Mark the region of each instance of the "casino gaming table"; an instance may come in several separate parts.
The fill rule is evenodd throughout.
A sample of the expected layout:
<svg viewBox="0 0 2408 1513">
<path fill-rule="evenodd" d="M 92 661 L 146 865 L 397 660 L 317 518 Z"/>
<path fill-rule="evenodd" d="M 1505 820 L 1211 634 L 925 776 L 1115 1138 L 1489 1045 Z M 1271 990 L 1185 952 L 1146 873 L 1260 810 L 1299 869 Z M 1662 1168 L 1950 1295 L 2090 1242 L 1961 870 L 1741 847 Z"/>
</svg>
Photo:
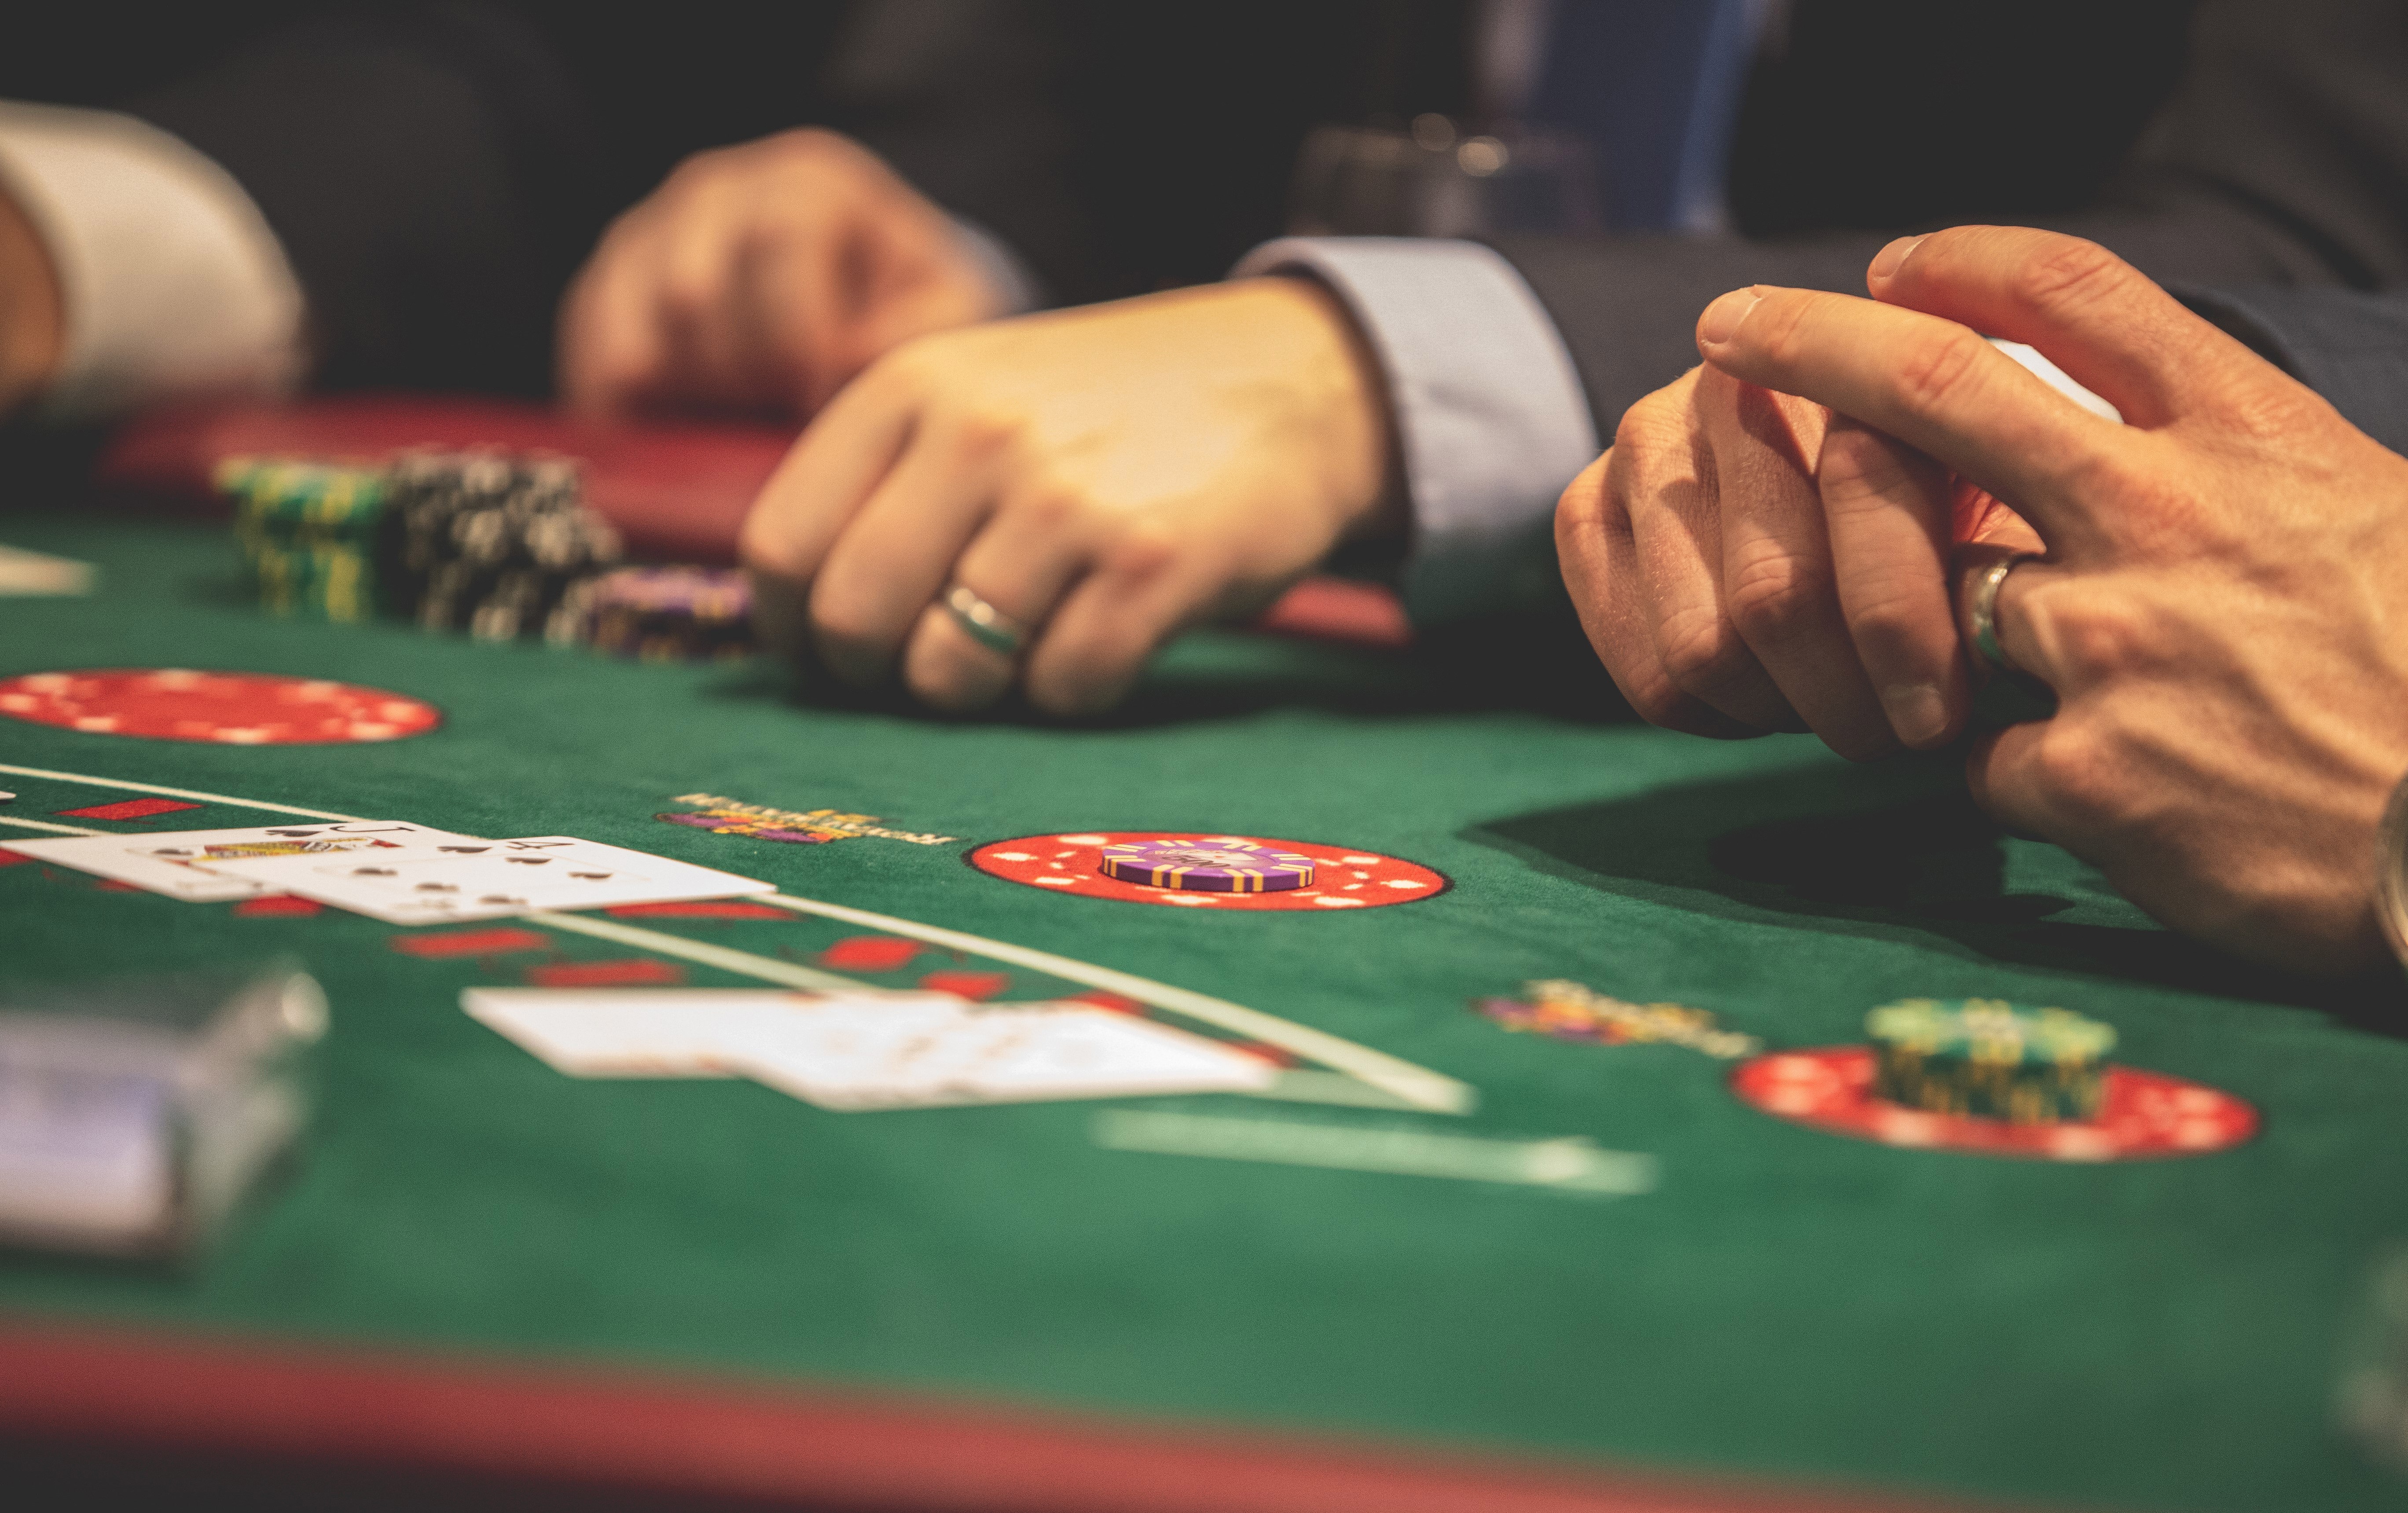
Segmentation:
<svg viewBox="0 0 2408 1513">
<path fill-rule="evenodd" d="M 12 987 L 296 954 L 330 995 L 320 1110 L 304 1153 L 210 1251 L 180 1268 L 11 1255 L 0 1262 L 0 1432 L 133 1447 L 177 1443 L 846 1506 L 1094 1508 L 2397 1508 L 2404 1492 L 2335 1425 L 2335 1389 L 2369 1266 L 2408 1230 L 2408 1054 L 2387 984 L 2312 988 L 2249 969 L 2161 931 L 2060 849 L 1999 833 L 1968 808 L 1946 760 L 1849 767 L 1803 737 L 1721 745 L 1632 724 L 1526 642 L 1404 651 L 1211 631 L 1178 643 L 1111 719 L 947 721 L 810 685 L 760 661 L 692 665 L 266 617 L 242 599 L 223 530 L 198 523 L 27 513 L 0 517 L 0 540 L 98 564 L 92 595 L 0 600 L 0 675 L 169 667 L 340 681 L 425 702 L 440 725 L 396 738 L 314 745 L 158 739 L 0 718 L 0 819 L 115 834 L 265 823 L 291 814 L 407 819 L 483 836 L 577 835 L 771 880 L 794 906 L 517 921 L 480 949 L 342 912 L 176 902 L 42 864 L 0 865 L 1 969 Z M 813 972 L 894 988 L 946 973 L 996 1002 L 1097 992 L 1285 1063 L 1273 1092 L 832 1113 L 741 1079 L 566 1078 L 461 1011 L 464 988 L 550 982 L 808 983 Z M 1677 1043 L 1562 1038 L 1477 1011 L 1554 978 L 1633 1003 L 1689 1006 L 1775 1058 L 1861 1044 L 1869 1008 L 1911 996 L 2066 1006 L 2115 1027 L 2115 1062 L 2243 1116 L 2153 1149 L 1969 1150 L 1927 1130 L 1833 1132 L 1738 1095 L 1748 1063 Z M 971 853 L 1145 832 L 1287 840 L 1334 864 L 1425 868 L 1438 882 L 1373 907 L 1176 907 L 982 871 Z M 676 821 L 701 795 L 886 830 L 814 842 Z"/>
</svg>

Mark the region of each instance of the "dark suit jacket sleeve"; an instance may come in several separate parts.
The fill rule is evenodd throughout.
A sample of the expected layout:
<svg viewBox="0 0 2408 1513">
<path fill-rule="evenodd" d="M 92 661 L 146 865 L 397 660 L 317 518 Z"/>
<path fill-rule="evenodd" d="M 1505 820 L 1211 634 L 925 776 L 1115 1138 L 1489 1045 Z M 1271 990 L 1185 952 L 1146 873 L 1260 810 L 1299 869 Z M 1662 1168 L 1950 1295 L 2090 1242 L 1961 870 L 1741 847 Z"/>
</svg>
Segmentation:
<svg viewBox="0 0 2408 1513">
<path fill-rule="evenodd" d="M 2408 278 L 2408 13 L 2390 0 L 2214 0 L 2199 13 L 2182 84 L 2144 134 L 2127 168 L 2086 211 L 2034 221 L 2101 242 L 2158 280 L 2216 286 L 2384 286 Z M 1708 302 L 1727 290 L 1756 282 L 1862 293 L 1864 266 L 1893 232 L 1873 232 L 1756 244 L 1735 238 L 1500 237 L 1493 245 L 1522 272 L 1555 321 L 1584 384 L 1600 436 L 1611 436 L 1627 406 L 1695 364 L 1694 321 Z M 2044 102 L 2024 101 L 2004 108 L 2044 108 Z"/>
</svg>

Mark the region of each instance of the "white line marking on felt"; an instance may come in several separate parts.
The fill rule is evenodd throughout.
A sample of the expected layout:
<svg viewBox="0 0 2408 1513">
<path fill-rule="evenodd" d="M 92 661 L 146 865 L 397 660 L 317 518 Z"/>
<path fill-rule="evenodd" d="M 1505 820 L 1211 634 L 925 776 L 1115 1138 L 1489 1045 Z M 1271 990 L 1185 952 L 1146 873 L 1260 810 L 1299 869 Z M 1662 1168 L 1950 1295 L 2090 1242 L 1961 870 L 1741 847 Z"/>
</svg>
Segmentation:
<svg viewBox="0 0 2408 1513">
<path fill-rule="evenodd" d="M 330 812 L 134 781 L 5 764 L 0 764 L 0 772 L 21 777 L 39 778 L 290 814 L 337 821 L 358 821 L 366 817 Z"/>
<path fill-rule="evenodd" d="M 1402 1098 L 1416 1107 L 1449 1113 L 1469 1112 L 1477 1094 L 1469 1085 L 1344 1039 L 1235 1003 L 1040 950 L 839 905 L 773 893 L 755 896 L 754 901 L 875 928 L 1007 962 L 1101 989 L 1248 1036 L 1342 1071 Z"/>
<path fill-rule="evenodd" d="M 87 828 L 19 819 L 0 818 L 0 825 L 7 825 L 21 828 L 77 835 L 99 835 L 110 833 Z"/>
<path fill-rule="evenodd" d="M 1106 1149 L 1529 1186 L 1591 1195 L 1633 1196 L 1655 1191 L 1659 1164 L 1652 1155 L 1604 1149 L 1584 1136 L 1503 1140 L 1390 1126 L 1366 1126 L 1146 1110 L 1111 1109 L 1099 1113 L 1090 1124 L 1093 1141 Z"/>
<path fill-rule="evenodd" d="M 540 910 L 516 916 L 524 921 L 645 949 L 738 974 L 807 991 L 853 994 L 880 991 L 859 981 L 793 963 L 695 940 L 581 915 Z"/>
</svg>

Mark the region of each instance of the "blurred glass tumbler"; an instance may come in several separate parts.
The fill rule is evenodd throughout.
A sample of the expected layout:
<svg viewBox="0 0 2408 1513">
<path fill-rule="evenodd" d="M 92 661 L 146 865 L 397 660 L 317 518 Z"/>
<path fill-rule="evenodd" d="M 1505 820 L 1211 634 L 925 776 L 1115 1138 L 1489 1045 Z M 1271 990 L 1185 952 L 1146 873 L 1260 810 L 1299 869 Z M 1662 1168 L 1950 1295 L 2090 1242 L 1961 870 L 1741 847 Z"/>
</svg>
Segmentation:
<svg viewBox="0 0 2408 1513">
<path fill-rule="evenodd" d="M 1292 235 L 1455 236 L 1498 233 L 1590 231 L 1602 224 L 1596 165 L 1587 143 L 1564 133 L 1534 128 L 1503 128 L 1496 135 L 1462 136 L 1449 118 L 1425 114 L 1407 131 L 1358 126 L 1319 126 L 1307 137 L 1291 189 L 1288 229 Z"/>
<path fill-rule="evenodd" d="M 319 984 L 295 963 L 284 958 L 258 966 L 42 989 L 16 988 L 0 996 L 0 1243 L 114 1256 L 183 1258 L 206 1245 L 262 1175 L 298 1139 L 311 1110 L 310 1048 L 325 1032 L 327 1005 Z"/>
</svg>

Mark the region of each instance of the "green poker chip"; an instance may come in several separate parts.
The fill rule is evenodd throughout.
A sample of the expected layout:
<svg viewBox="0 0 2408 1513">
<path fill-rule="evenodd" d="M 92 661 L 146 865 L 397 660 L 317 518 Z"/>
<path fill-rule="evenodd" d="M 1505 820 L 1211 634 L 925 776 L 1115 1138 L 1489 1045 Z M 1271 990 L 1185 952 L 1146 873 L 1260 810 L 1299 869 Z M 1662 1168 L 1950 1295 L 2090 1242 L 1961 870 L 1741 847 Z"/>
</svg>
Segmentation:
<svg viewBox="0 0 2408 1513">
<path fill-rule="evenodd" d="M 2027 1123 L 2083 1121 L 2097 1118 L 2104 1082 L 2105 1058 L 2117 1042 L 2113 1027 L 2057 1007 L 2022 1008 L 1999 999 L 1970 999 L 1953 1003 L 1919 998 L 1884 1006 L 1870 1012 L 1865 1024 L 1875 1051 L 1875 1095 L 1921 1111 Z"/>
</svg>

